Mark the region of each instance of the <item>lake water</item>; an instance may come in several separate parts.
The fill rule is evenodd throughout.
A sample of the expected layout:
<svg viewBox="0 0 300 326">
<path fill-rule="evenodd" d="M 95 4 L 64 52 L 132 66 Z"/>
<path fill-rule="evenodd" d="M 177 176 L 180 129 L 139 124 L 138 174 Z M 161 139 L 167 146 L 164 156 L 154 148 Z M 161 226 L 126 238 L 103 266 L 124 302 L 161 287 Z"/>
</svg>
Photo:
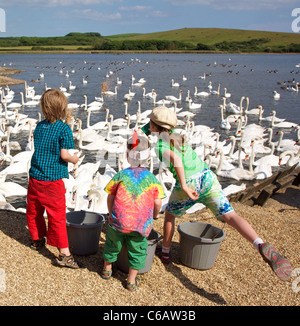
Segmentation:
<svg viewBox="0 0 300 326">
<path fill-rule="evenodd" d="M 147 93 L 155 88 L 157 95 L 157 101 L 168 95 L 180 96 L 178 91 L 182 90 L 182 101 L 177 104 L 184 111 L 188 111 L 188 104 L 185 99 L 189 90 L 194 102 L 203 104 L 201 109 L 190 110 L 197 115 L 193 118 L 196 124 L 208 125 L 220 134 L 220 140 L 224 140 L 236 130 L 235 124 L 227 131 L 220 129 L 221 116 L 219 107 L 222 103 L 225 87 L 232 97 L 226 103 L 232 102 L 238 105 L 242 96 L 249 97 L 250 102 L 249 109 L 262 105 L 264 110 L 263 116 L 267 116 L 275 109 L 277 117 L 299 124 L 300 94 L 283 90 L 278 82 L 296 81 L 300 82 L 300 68 L 295 66 L 300 63 L 300 55 L 254 54 L 34 54 L 30 55 L 0 55 L 0 64 L 24 70 L 14 77 L 27 81 L 30 86 L 34 86 L 36 94 L 41 94 L 45 89 L 45 83 L 49 87 L 58 88 L 62 85 L 68 89 L 70 80 L 77 89 L 70 91 L 69 103 L 84 104 L 83 95 L 87 95 L 88 104 L 101 95 L 101 88 L 104 82 L 113 92 L 118 78 L 123 82 L 118 87 L 118 95 L 110 97 L 104 96 L 104 104 L 101 110 L 93 112 L 91 116 L 91 124 L 104 120 L 106 115 L 104 109 L 109 108 L 115 119 L 123 117 L 125 112 L 124 99 L 124 94 L 128 93 L 129 87 L 135 94 L 133 100 L 128 102 L 128 113 L 135 114 L 138 108 L 138 100 L 141 104 L 141 112 L 154 108 L 152 101 L 143 97 L 143 87 L 132 86 L 132 76 L 136 77 L 134 83 L 143 78 L 147 81 L 144 85 Z M 215 91 L 220 86 L 220 96 L 212 95 L 206 98 L 194 97 L 195 85 L 199 92 L 208 90 L 209 81 Z M 40 107 L 25 107 L 19 111 L 31 117 L 36 118 Z M 24 85 L 16 85 L 9 88 L 15 92 L 14 102 L 21 102 L 21 96 L 17 93 L 24 92 Z M 24 150 L 27 140 L 26 131 L 12 136 L 12 140 L 18 140 Z M 74 116 L 81 119 L 85 129 L 87 113 L 81 109 L 74 109 Z M 26 185 L 26 177 L 18 175 L 6 178 Z M 296 140 L 295 130 L 286 129 L 283 137 Z M 270 125 L 263 121 L 259 122 L 257 117 L 249 117 L 248 124 L 255 122 L 267 127 Z M 96 153 L 87 153 L 85 161 L 96 161 Z M 17 205 L 21 202 L 24 206 L 24 201 L 19 198 L 7 199 Z M 280 100 L 274 100 L 273 95 L 274 89 L 281 94 Z M 179 83 L 181 87 L 172 87 L 171 79 Z M 226 184 L 232 182 L 227 180 L 220 180 Z M 87 79 L 87 84 L 82 83 L 83 78 Z M 44 73 L 44 78 L 40 79 L 40 73 Z M 205 80 L 199 77 L 206 74 Z M 62 68 L 64 73 L 59 73 Z M 106 166 L 104 160 L 102 166 Z M 5 167 L 4 163 L 1 168 Z"/>
</svg>

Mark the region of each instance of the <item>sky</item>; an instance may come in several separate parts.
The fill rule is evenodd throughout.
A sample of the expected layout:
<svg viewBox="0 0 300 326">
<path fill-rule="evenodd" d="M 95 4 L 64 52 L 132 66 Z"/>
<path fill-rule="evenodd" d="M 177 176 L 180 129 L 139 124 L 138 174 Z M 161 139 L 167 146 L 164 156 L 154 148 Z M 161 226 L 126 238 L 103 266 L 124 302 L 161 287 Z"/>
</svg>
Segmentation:
<svg viewBox="0 0 300 326">
<path fill-rule="evenodd" d="M 0 37 L 17 36 L 62 36 L 72 32 L 98 32 L 103 36 L 128 33 L 150 33 L 185 28 L 227 28 L 249 30 L 257 30 L 296 33 L 300 33 L 300 0 L 153 0 L 149 1 L 139 0 L 0 0 Z"/>
</svg>

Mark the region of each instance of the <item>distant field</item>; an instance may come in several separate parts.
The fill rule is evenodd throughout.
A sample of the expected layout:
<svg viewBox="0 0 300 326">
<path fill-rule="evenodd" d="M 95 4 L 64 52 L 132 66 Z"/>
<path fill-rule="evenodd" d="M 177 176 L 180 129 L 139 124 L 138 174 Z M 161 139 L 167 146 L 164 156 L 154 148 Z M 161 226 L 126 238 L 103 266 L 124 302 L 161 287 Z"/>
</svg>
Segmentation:
<svg viewBox="0 0 300 326">
<path fill-rule="evenodd" d="M 186 28 L 182 29 L 161 32 L 144 34 L 124 34 L 108 36 L 104 37 L 112 40 L 116 39 L 121 40 L 150 40 L 154 39 L 161 40 L 168 40 L 185 42 L 189 42 L 195 45 L 201 43 L 211 45 L 225 41 L 230 42 L 241 42 L 248 41 L 252 39 L 257 39 L 266 38 L 271 40 L 266 45 L 275 46 L 282 45 L 284 46 L 293 43 L 300 43 L 300 34 L 294 33 L 264 32 L 266 31 L 252 31 L 231 29 L 203 28 Z"/>
</svg>

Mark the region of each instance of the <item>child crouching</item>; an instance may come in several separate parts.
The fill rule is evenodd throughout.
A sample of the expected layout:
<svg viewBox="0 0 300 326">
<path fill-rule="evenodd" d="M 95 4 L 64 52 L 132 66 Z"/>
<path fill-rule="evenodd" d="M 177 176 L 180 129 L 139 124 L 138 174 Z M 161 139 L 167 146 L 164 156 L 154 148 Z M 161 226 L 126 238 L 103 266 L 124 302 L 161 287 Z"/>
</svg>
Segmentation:
<svg viewBox="0 0 300 326">
<path fill-rule="evenodd" d="M 101 275 L 103 279 L 109 279 L 112 274 L 112 263 L 116 261 L 124 240 L 126 243 L 128 251 L 129 270 L 126 288 L 130 291 L 135 291 L 140 284 L 140 280 L 137 275 L 139 270 L 144 268 L 147 254 L 147 237 L 152 230 L 153 220 L 159 213 L 161 206 L 161 200 L 164 196 L 163 188 L 155 176 L 144 166 L 150 156 L 150 150 L 148 138 L 139 136 L 135 132 L 132 138 L 127 141 L 127 160 L 131 166 L 129 168 L 119 171 L 106 186 L 105 190 L 108 194 L 107 202 L 109 214 L 108 221 L 108 229 L 106 235 L 106 240 L 103 253 L 104 265 Z"/>
</svg>

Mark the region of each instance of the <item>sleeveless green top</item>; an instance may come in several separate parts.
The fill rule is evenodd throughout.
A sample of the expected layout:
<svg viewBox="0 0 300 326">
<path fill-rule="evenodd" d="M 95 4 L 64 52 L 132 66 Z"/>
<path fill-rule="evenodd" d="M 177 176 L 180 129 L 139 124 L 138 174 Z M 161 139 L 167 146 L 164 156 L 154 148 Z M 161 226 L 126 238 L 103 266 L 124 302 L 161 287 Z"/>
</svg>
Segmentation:
<svg viewBox="0 0 300 326">
<path fill-rule="evenodd" d="M 171 149 L 171 144 L 164 140 L 159 139 L 155 146 L 155 152 L 160 161 L 164 162 L 167 166 L 170 171 L 173 175 L 177 182 L 180 182 L 176 174 L 173 164 L 163 157 L 163 153 L 167 150 L 173 150 L 175 154 L 179 156 L 182 160 L 185 172 L 185 178 L 188 179 L 192 177 L 195 174 L 203 170 L 209 166 L 199 158 L 196 153 L 189 145 L 185 144 L 181 147 L 181 151 L 175 148 Z"/>
</svg>

